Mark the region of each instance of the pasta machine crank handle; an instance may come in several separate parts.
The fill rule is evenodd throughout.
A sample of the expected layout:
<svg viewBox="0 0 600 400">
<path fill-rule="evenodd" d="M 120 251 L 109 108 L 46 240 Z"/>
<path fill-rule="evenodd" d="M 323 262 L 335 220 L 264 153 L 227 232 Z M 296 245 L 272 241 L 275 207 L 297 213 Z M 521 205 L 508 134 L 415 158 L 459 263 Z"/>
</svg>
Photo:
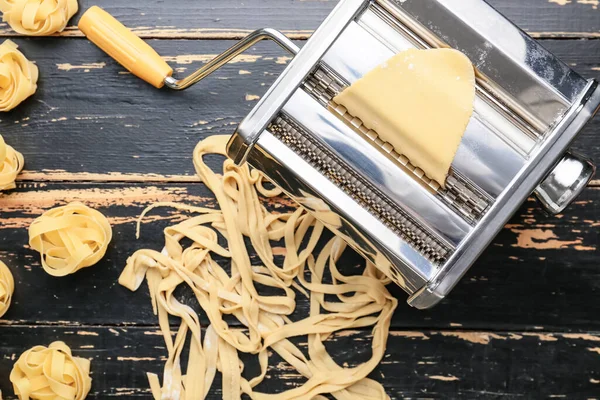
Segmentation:
<svg viewBox="0 0 600 400">
<path fill-rule="evenodd" d="M 260 41 L 269 39 L 275 42 L 294 56 L 298 53 L 299 49 L 292 41 L 279 31 L 269 28 L 265 28 L 254 31 L 227 50 L 187 77 L 179 80 L 172 77 L 173 70 L 160 56 L 154 49 L 104 10 L 94 5 L 80 18 L 79 27 L 86 37 L 135 75 L 158 88 L 165 86 L 175 90 L 184 90 L 197 83 Z"/>
<path fill-rule="evenodd" d="M 164 82 L 167 87 L 176 90 L 184 90 L 197 83 L 230 61 L 238 55 L 244 52 L 258 42 L 266 39 L 270 39 L 294 56 L 298 53 L 299 49 L 292 41 L 279 31 L 269 28 L 262 28 L 251 33 L 224 52 L 217 56 L 200 69 L 183 79 L 177 80 L 171 76 L 167 77 Z"/>
</svg>

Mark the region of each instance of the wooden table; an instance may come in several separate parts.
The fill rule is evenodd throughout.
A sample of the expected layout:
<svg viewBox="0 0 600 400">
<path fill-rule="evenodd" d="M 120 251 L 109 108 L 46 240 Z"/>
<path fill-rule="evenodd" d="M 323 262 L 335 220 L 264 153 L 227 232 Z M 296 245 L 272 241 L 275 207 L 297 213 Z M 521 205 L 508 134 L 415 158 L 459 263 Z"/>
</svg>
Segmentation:
<svg viewBox="0 0 600 400">
<path fill-rule="evenodd" d="M 13 392 L 8 377 L 16 357 L 31 346 L 64 339 L 78 355 L 92 359 L 93 385 L 89 398 L 126 397 L 150 397 L 145 371 L 161 372 L 166 353 L 145 288 L 133 294 L 116 283 L 127 257 L 140 247 L 161 248 L 161 228 L 180 219 L 180 212 L 155 212 L 139 241 L 134 240 L 134 221 L 144 207 L 160 200 L 213 205 L 212 194 L 195 178 L 191 158 L 193 146 L 207 135 L 230 133 L 284 68 L 289 59 L 271 44 L 261 44 L 193 89 L 182 93 L 157 91 L 128 74 L 85 39 L 75 27 L 79 14 L 63 34 L 48 38 L 14 38 L 24 53 L 40 67 L 39 91 L 15 111 L 1 115 L 0 131 L 7 141 L 26 156 L 26 168 L 15 190 L 0 196 L 0 258 L 11 267 L 17 284 L 13 304 L 0 326 L 0 388 L 8 399 Z M 557 217 L 545 217 L 533 199 L 528 201 L 447 300 L 432 311 L 417 311 L 402 304 L 396 312 L 385 358 L 372 377 L 382 382 L 392 398 L 545 398 L 590 399 L 600 397 L 600 321 L 599 211 L 600 181 L 596 181 L 566 213 Z M 280 29 L 302 44 L 338 1 L 334 0 L 96 0 L 82 0 L 80 9 L 99 3 L 146 39 L 182 73 L 191 71 L 255 28 L 269 26 Z M 40 266 L 39 256 L 27 247 L 27 226 L 43 211 L 72 200 L 81 200 L 107 214 L 114 228 L 114 240 L 105 259 L 96 266 L 59 280 L 46 275 Z M 600 76 L 600 11 L 594 2 L 546 0 L 495 0 L 491 3 L 588 78 Z M 369 356 L 368 331 L 359 331 L 335 338 L 329 346 L 339 362 L 359 362 Z M 276 392 L 300 383 L 300 377 L 283 367 L 271 369 L 265 391 Z M 584 132 L 575 145 L 600 160 L 599 117 Z M 221 398 L 218 379 L 210 399 Z M 16 36 L 3 24 L 0 31 L 4 37 Z M 404 302 L 406 295 L 394 287 L 393 292 Z M 188 292 L 181 296 L 193 303 Z"/>
</svg>

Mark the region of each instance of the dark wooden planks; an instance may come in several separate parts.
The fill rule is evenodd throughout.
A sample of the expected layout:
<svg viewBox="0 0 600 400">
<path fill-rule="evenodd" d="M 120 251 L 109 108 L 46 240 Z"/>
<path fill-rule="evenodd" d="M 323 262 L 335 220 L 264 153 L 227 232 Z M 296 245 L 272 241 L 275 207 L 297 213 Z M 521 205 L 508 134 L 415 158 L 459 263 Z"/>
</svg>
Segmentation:
<svg viewBox="0 0 600 400">
<path fill-rule="evenodd" d="M 392 332 L 388 340 L 387 352 L 380 366 L 370 376 L 383 383 L 388 395 L 395 400 L 414 398 L 424 399 L 543 398 L 591 399 L 597 396 L 600 383 L 600 336 L 593 334 L 547 334 L 472 332 Z M 92 387 L 88 400 L 112 397 L 137 398 L 150 398 L 145 372 L 161 373 L 167 353 L 159 330 L 140 327 L 117 328 L 111 327 L 88 327 L 84 328 L 15 326 L 2 328 L 3 356 L 0 360 L 0 387 L 6 399 L 13 399 L 13 391 L 8 376 L 17 357 L 28 348 L 42 343 L 46 345 L 55 340 L 62 340 L 72 347 L 74 354 L 91 360 Z M 334 359 L 341 364 L 355 365 L 370 358 L 370 336 L 363 332 L 347 332 L 331 339 L 327 346 Z M 268 379 L 257 389 L 271 393 L 277 393 L 303 383 L 303 379 L 277 356 L 270 359 Z M 221 399 L 221 382 L 218 374 L 208 399 Z M 256 363 L 251 362 L 246 365 L 245 376 L 250 377 L 257 373 Z M 347 346 L 352 346 L 353 352 L 346 351 Z"/>
<path fill-rule="evenodd" d="M 162 228 L 183 218 L 183 213 L 174 210 L 160 209 L 152 213 L 143 227 L 141 240 L 134 239 L 136 218 L 146 206 L 159 201 L 175 201 L 211 207 L 215 206 L 211 193 L 200 183 L 185 184 L 131 183 L 48 183 L 20 184 L 19 190 L 0 196 L 0 256 L 14 272 L 16 283 L 16 291 L 13 304 L 2 324 L 66 324 L 76 326 L 91 324 L 130 325 L 135 324 L 156 325 L 157 321 L 152 313 L 145 283 L 137 293 L 132 293 L 116 283 L 129 255 L 141 248 L 161 249 L 163 245 Z M 407 295 L 394 285 L 389 288 L 400 299 L 401 304 L 392 322 L 395 329 L 455 329 L 557 331 L 573 331 L 600 330 L 598 295 L 600 291 L 600 270 L 597 265 L 600 222 L 596 211 L 599 206 L 600 188 L 590 188 L 567 213 L 558 217 L 545 217 L 535 202 L 529 200 L 448 298 L 432 311 L 417 311 L 404 304 Z M 27 226 L 45 210 L 72 200 L 79 200 L 105 213 L 114 227 L 114 239 L 104 260 L 97 265 L 62 279 L 50 277 L 40 267 L 38 254 L 28 249 Z M 343 272 L 356 274 L 362 270 L 363 262 L 359 257 L 349 255 L 343 264 Z M 309 304 L 300 295 L 297 306 L 300 313 L 305 313 Z M 182 291 L 182 300 L 194 306 L 196 302 L 190 292 Z M 273 203 L 274 208 L 285 209 L 285 203 Z"/>
<path fill-rule="evenodd" d="M 130 75 L 97 48 L 86 40 L 16 39 L 26 55 L 36 62 L 42 72 L 38 92 L 14 111 L 0 116 L 0 129 L 6 140 L 25 155 L 27 172 L 20 179 L 35 180 L 189 180 L 194 178 L 190 154 L 198 140 L 213 134 L 230 134 L 274 81 L 289 59 L 271 43 L 262 44 L 187 92 L 159 91 Z M 182 73 L 190 72 L 230 45 L 231 41 L 152 40 L 152 44 Z M 600 77 L 597 55 L 600 51 L 600 41 L 568 41 L 546 40 L 543 44 L 588 77 Z M 600 128 L 600 119 L 596 118 L 575 144 L 590 156 L 600 160 L 600 138 L 596 133 Z"/>
<path fill-rule="evenodd" d="M 337 0 L 246 0 L 223 0 L 208 2 L 200 2 L 192 0 L 170 1 L 168 7 L 160 0 L 123 2 L 119 0 L 79 0 L 80 11 L 71 22 L 68 28 L 62 35 L 77 36 L 82 35 L 76 28 L 76 24 L 83 11 L 93 5 L 100 5 L 142 36 L 146 37 L 179 38 L 238 38 L 257 28 L 268 27 L 279 29 L 296 38 L 306 38 L 316 29 L 338 2 Z M 594 2 L 576 1 L 561 6 L 558 1 L 536 0 L 489 0 L 491 4 L 522 28 L 539 37 L 582 37 L 595 38 L 599 37 L 600 22 L 597 16 L 597 6 Z M 6 24 L 0 24 L 0 34 L 6 36 L 15 35 Z"/>
<path fill-rule="evenodd" d="M 36 61 L 43 72 L 39 93 L 15 112 L 1 116 L 1 134 L 26 155 L 28 167 L 18 190 L 0 197 L 0 256 L 13 270 L 18 283 L 14 303 L 1 325 L 0 387 L 6 398 L 13 398 L 8 377 L 16 356 L 29 347 L 59 339 L 67 341 L 78 355 L 91 358 L 94 382 L 90 398 L 125 397 L 149 397 L 145 371 L 161 372 L 166 352 L 150 308 L 145 286 L 137 293 L 130 293 L 115 282 L 128 256 L 139 247 L 161 248 L 161 227 L 179 220 L 179 213 L 163 210 L 153 213 L 140 241 L 133 240 L 135 218 L 147 204 L 162 200 L 214 205 L 211 194 L 194 180 L 190 153 L 197 140 L 213 133 L 230 133 L 284 67 L 286 60 L 274 47 L 265 44 L 187 94 L 157 92 L 127 74 L 85 40 L 17 39 L 28 56 Z M 597 300 L 600 278 L 598 270 L 598 188 L 592 188 L 563 216 L 551 219 L 542 215 L 534 202 L 528 202 L 448 299 L 433 311 L 421 312 L 401 304 L 392 324 L 397 330 L 390 336 L 387 356 L 372 377 L 383 382 L 391 398 L 597 398 L 600 391 L 600 344 Z M 295 37 L 303 39 L 322 21 L 337 1 L 268 0 L 162 1 L 81 0 L 81 9 L 100 3 L 145 37 L 170 39 L 183 38 L 231 39 L 241 37 L 253 28 L 271 25 Z M 28 249 L 26 227 L 43 210 L 78 198 L 108 214 L 115 231 L 115 239 L 103 263 L 63 279 L 49 278 L 40 268 L 37 255 Z M 563 6 L 544 0 L 494 0 L 490 2 L 537 37 L 599 38 L 600 22 L 592 1 L 574 1 Z M 179 68 L 189 71 L 234 42 L 222 40 L 202 41 L 160 40 L 152 43 Z M 543 43 L 588 76 L 598 76 L 598 41 L 548 40 Z M 338 362 L 356 363 L 369 356 L 368 332 L 349 332 L 329 345 Z M 275 392 L 299 383 L 300 379 L 285 367 L 272 370 L 265 390 Z M 595 133 L 600 126 L 596 120 L 576 145 L 598 159 L 599 145 Z M 345 271 L 359 271 L 360 258 L 349 256 Z M 218 380 L 210 399 L 221 398 Z M 407 296 L 398 289 L 392 289 L 402 303 Z M 14 35 L 2 24 L 0 35 Z M 195 303 L 186 292 L 180 294 L 190 304 Z M 72 26 L 64 35 L 78 36 Z M 298 309 L 306 309 L 306 302 L 300 301 Z"/>
</svg>

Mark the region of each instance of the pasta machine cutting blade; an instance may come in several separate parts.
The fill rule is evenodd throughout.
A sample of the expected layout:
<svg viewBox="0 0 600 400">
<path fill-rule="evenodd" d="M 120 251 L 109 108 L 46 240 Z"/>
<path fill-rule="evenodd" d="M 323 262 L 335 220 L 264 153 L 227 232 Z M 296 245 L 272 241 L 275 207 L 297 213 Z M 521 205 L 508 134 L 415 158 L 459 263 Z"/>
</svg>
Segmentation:
<svg viewBox="0 0 600 400">
<path fill-rule="evenodd" d="M 430 308 L 446 296 L 526 199 L 534 192 L 546 211 L 559 214 L 581 193 L 595 173 L 595 166 L 585 157 L 569 150 L 572 141 L 599 109 L 600 93 L 597 82 L 584 79 L 482 0 L 342 0 L 301 50 L 279 32 L 268 29 L 256 31 L 185 79 L 172 78 L 172 70 L 150 47 L 101 10 L 94 7 L 83 16 L 79 26 L 88 37 L 134 73 L 154 85 L 179 90 L 192 86 L 261 39 L 271 39 L 296 56 L 234 133 L 228 147 L 228 155 L 237 163 L 249 162 L 365 257 L 373 262 L 410 295 L 408 303 L 417 308 Z M 398 52 L 411 49 L 455 48 L 469 57 L 477 71 L 475 108 L 444 187 L 426 177 L 422 170 L 333 100 L 337 94 Z"/>
</svg>

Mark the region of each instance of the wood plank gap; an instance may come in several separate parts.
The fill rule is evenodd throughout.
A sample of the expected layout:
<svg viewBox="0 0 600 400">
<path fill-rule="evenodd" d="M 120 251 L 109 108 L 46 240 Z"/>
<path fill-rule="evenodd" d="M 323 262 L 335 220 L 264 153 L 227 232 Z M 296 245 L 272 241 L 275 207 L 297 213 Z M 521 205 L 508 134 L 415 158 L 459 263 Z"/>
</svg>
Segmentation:
<svg viewBox="0 0 600 400">
<path fill-rule="evenodd" d="M 414 326 L 403 328 L 390 328 L 390 336 L 408 336 L 412 333 L 446 334 L 460 337 L 462 336 L 467 337 L 471 335 L 496 335 L 508 337 L 516 335 L 531 336 L 572 336 L 572 337 L 585 335 L 596 338 L 600 342 L 600 331 L 566 330 L 550 329 L 552 330 L 537 329 L 515 330 L 489 329 L 471 329 L 462 327 L 432 328 Z M 160 326 L 156 324 L 130 323 L 117 324 L 113 323 L 101 324 L 89 324 L 70 321 L 41 321 L 38 323 L 24 323 L 15 320 L 16 324 L 6 320 L 0 320 L 0 327 L 23 328 L 63 328 L 86 329 L 107 329 L 111 328 L 122 329 L 132 328 L 135 329 L 153 329 L 160 330 Z M 363 329 L 359 328 L 340 331 L 341 333 L 353 334 L 371 331 L 368 327 Z M 170 326 L 174 333 L 180 325 L 176 323 L 171 323 Z M 233 328 L 241 328 L 244 326 L 234 324 Z"/>
<path fill-rule="evenodd" d="M 132 31 L 142 38 L 148 40 L 239 40 L 243 38 L 253 31 L 249 29 L 237 29 L 222 31 L 215 29 L 168 29 L 164 30 L 158 29 L 139 29 L 133 28 Z M 535 39 L 544 40 L 596 40 L 600 39 L 600 32 L 526 32 Z M 314 31 L 310 30 L 282 30 L 280 31 L 293 40 L 308 40 Z M 66 28 L 68 29 L 60 33 L 46 36 L 40 36 L 40 38 L 46 38 L 50 37 L 61 38 L 84 38 L 83 33 L 77 29 L 71 28 Z M 16 33 L 8 29 L 0 30 L 0 37 L 9 38 L 18 38 L 27 37 Z"/>
<path fill-rule="evenodd" d="M 132 28 L 131 30 L 142 39 L 149 40 L 157 39 L 168 40 L 240 40 L 255 30 L 250 29 L 244 29 L 222 30 L 209 28 L 205 29 L 200 28 L 196 29 L 148 29 Z M 67 28 L 65 31 L 55 34 L 44 36 L 33 37 L 35 38 L 85 38 L 82 32 L 77 29 Z M 307 40 L 313 34 L 314 30 L 279 30 L 292 40 Z M 0 37 L 11 38 L 24 38 L 29 36 L 20 35 L 8 29 L 0 29 Z"/>
<path fill-rule="evenodd" d="M 122 328 L 137 328 L 141 329 L 152 328 L 160 329 L 159 324 L 131 323 L 125 323 L 119 324 L 115 323 L 99 324 L 90 324 L 71 321 L 42 321 L 31 323 L 23 323 L 23 321 L 16 321 L 4 320 L 0 320 L 0 327 L 23 328 L 53 328 L 57 327 L 64 328 L 93 329 Z M 171 327 L 176 329 L 179 325 L 171 323 Z"/>
<path fill-rule="evenodd" d="M 155 183 L 159 184 L 166 183 L 200 183 L 200 179 L 194 175 L 172 175 L 124 173 L 117 172 L 101 173 L 91 173 L 83 172 L 74 173 L 63 171 L 25 171 L 17 178 L 17 182 L 28 183 L 41 183 L 45 182 L 70 183 L 144 183 L 150 184 Z"/>
</svg>

